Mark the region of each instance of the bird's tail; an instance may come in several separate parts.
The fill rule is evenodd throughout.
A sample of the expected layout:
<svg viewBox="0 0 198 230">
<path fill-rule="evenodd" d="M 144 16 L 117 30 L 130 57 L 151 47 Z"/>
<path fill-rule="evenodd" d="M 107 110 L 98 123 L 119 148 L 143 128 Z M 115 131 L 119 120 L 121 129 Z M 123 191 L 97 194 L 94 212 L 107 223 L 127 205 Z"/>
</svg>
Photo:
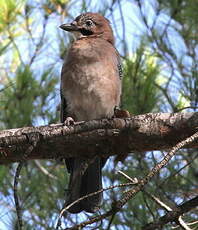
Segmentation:
<svg viewBox="0 0 198 230">
<path fill-rule="evenodd" d="M 88 167 L 85 171 L 83 175 L 82 171 L 83 165 L 85 162 L 83 159 L 75 158 L 73 164 L 71 171 L 70 179 L 68 189 L 66 203 L 66 205 L 68 205 L 82 197 L 86 195 L 97 191 L 101 189 L 102 189 L 102 185 L 101 164 L 101 159 L 98 157 L 96 157 L 93 162 L 90 163 Z M 71 213 L 78 213 L 84 210 L 84 211 L 92 213 L 97 211 L 102 201 L 102 193 L 93 196 L 91 196 L 75 204 L 67 210 Z"/>
</svg>

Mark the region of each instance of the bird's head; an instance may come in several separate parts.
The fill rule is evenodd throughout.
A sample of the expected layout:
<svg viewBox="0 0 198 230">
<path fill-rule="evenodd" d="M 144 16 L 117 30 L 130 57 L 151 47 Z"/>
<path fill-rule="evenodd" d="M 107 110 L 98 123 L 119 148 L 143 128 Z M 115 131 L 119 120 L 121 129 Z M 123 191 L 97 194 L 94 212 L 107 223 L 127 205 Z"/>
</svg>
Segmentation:
<svg viewBox="0 0 198 230">
<path fill-rule="evenodd" d="M 68 24 L 63 24 L 59 27 L 62 29 L 73 33 L 77 40 L 78 39 L 85 37 L 99 37 L 106 40 L 112 44 L 114 44 L 114 38 L 112 28 L 111 28 L 109 20 L 97 13 L 84 13 L 75 18 L 75 20 Z"/>
</svg>

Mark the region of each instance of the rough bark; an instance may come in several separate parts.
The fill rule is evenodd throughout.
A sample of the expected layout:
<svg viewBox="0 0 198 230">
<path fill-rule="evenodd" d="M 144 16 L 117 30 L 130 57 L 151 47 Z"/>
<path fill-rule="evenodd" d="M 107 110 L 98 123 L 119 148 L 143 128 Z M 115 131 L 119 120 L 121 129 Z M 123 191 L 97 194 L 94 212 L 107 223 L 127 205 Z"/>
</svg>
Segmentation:
<svg viewBox="0 0 198 230">
<path fill-rule="evenodd" d="M 61 124 L 54 124 L 46 126 L 34 127 L 29 127 L 0 131 L 0 163 L 2 164 L 20 161 L 24 159 L 28 160 L 35 159 L 51 159 L 64 157 L 65 158 L 80 155 L 86 157 L 91 157 L 96 154 L 101 155 L 116 155 L 134 152 L 138 152 L 156 150 L 164 150 L 169 149 L 177 143 L 196 132 L 198 127 L 198 113 L 153 113 L 135 116 L 125 119 L 118 119 L 120 118 L 96 120 L 85 122 L 68 127 Z M 198 147 L 198 141 L 186 147 L 191 148 Z"/>
</svg>

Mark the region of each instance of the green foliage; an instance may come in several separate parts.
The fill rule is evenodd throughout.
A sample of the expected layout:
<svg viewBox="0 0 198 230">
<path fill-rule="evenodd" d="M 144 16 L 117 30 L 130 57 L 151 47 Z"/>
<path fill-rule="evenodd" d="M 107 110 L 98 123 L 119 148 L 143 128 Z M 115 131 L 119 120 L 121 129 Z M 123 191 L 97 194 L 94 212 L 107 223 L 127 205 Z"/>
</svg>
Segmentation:
<svg viewBox="0 0 198 230">
<path fill-rule="evenodd" d="M 167 1 L 159 1 L 162 9 L 164 9 L 164 8 L 168 10 L 173 19 L 181 24 L 185 25 L 186 28 L 182 28 L 181 31 L 184 29 L 186 30 L 188 27 L 189 32 L 194 33 L 197 28 L 198 20 L 197 16 L 198 6 L 195 2 L 194 0 L 169 0 Z"/>
<path fill-rule="evenodd" d="M 47 118 L 52 117 L 46 112 L 46 108 L 48 101 L 48 95 L 54 91 L 54 88 L 57 82 L 57 78 L 52 78 L 51 70 L 46 70 L 41 76 L 41 80 L 39 81 L 34 77 L 33 73 L 27 65 L 25 66 L 20 66 L 17 70 L 14 79 L 10 76 L 7 78 L 9 86 L 1 92 L 1 96 L 2 100 L 1 101 L 0 108 L 2 112 L 0 116 L 1 121 L 5 127 L 10 127 L 14 128 L 17 127 L 30 126 L 34 124 L 34 119 L 38 116 L 44 116 Z"/>
<path fill-rule="evenodd" d="M 32 125 L 32 118 L 34 107 L 34 103 L 33 105 L 34 100 L 38 95 L 38 85 L 35 79 L 33 78 L 32 73 L 28 67 L 28 66 L 23 67 L 19 67 L 16 73 L 15 78 L 15 82 L 12 82 L 10 77 L 9 82 L 10 86 L 5 89 L 2 94 L 3 94 L 4 101 L 2 101 L 6 104 L 1 103 L 2 108 L 0 109 L 6 114 L 1 114 L 5 119 L 6 120 L 2 119 L 3 123 L 8 127 L 20 127 L 24 125 L 28 126 Z"/>
<path fill-rule="evenodd" d="M 157 62 L 157 58 L 152 54 L 146 46 L 142 44 L 132 56 L 125 59 L 123 63 L 124 76 L 123 81 L 123 88 L 122 103 L 123 107 L 129 110 L 134 115 L 146 113 L 156 110 L 160 100 L 159 95 L 159 90 L 155 84 L 160 73 L 160 67 Z"/>
<path fill-rule="evenodd" d="M 5 30 L 6 30 L 7 26 L 9 26 L 15 23 L 18 15 L 21 14 L 21 11 L 23 4 L 24 6 L 25 0 L 0 0 L 0 33 Z"/>
</svg>

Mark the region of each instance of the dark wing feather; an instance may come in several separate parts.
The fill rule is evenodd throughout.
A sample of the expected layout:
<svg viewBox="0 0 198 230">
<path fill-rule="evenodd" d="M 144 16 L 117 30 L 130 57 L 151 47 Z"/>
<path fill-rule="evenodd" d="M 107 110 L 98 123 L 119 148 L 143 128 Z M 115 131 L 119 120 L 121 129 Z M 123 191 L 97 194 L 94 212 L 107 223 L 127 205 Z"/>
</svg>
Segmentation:
<svg viewBox="0 0 198 230">
<path fill-rule="evenodd" d="M 67 104 L 66 100 L 63 95 L 61 89 L 60 92 L 61 99 L 60 112 L 60 117 L 61 123 L 64 123 L 66 119 L 68 116 L 67 108 Z"/>
<path fill-rule="evenodd" d="M 61 100 L 60 111 L 60 119 L 63 124 L 68 116 L 67 106 L 67 102 L 63 95 L 61 89 L 60 91 Z M 65 158 L 65 162 L 68 172 L 70 173 L 73 167 L 73 165 L 74 159 L 72 158 L 67 158 L 66 160 Z"/>
<path fill-rule="evenodd" d="M 123 72 L 122 67 L 120 61 L 117 66 L 118 66 L 118 70 L 120 79 L 122 79 L 123 75 Z"/>
<path fill-rule="evenodd" d="M 117 63 L 118 73 L 121 80 L 123 76 L 123 72 L 121 63 L 121 59 L 118 51 L 116 50 L 118 49 L 115 49 L 117 57 L 118 65 Z"/>
</svg>

